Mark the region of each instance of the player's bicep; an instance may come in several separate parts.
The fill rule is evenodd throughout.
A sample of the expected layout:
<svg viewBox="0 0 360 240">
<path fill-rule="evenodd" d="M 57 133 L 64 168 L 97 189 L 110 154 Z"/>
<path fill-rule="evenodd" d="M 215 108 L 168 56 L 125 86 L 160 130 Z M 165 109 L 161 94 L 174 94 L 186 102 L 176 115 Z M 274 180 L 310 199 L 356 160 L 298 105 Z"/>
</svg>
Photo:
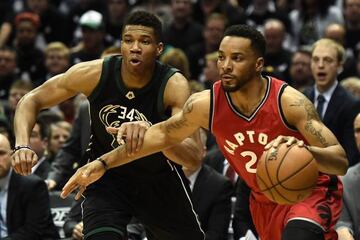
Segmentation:
<svg viewBox="0 0 360 240">
<path fill-rule="evenodd" d="M 190 95 L 190 90 L 189 85 L 187 80 L 183 75 L 179 73 L 175 73 L 169 80 L 165 89 L 164 98 L 164 105 L 170 107 L 172 115 L 174 115 L 182 110 L 184 106 Z"/>
<path fill-rule="evenodd" d="M 63 80 L 60 78 L 63 78 L 63 74 L 55 76 L 51 79 L 48 80 L 43 84 L 26 95 L 26 97 L 30 97 L 33 102 L 37 104 L 41 109 L 50 107 L 60 103 L 61 102 L 75 95 L 77 93 L 65 87 L 60 84 L 60 80 Z"/>
<path fill-rule="evenodd" d="M 303 135 L 306 140 L 310 145 L 322 147 L 326 147 L 338 144 L 338 142 L 334 134 L 324 125 L 320 119 L 318 114 L 312 102 L 301 93 L 290 87 L 287 87 L 282 97 L 282 103 L 283 109 L 286 119 L 291 125 L 296 127 L 299 132 Z"/>
<path fill-rule="evenodd" d="M 98 83 L 100 77 L 102 60 L 94 60 L 96 61 L 85 62 L 75 65 L 69 69 L 69 70 L 62 74 L 57 75 L 48 80 L 43 84 L 29 93 L 27 97 L 30 97 L 31 101 L 35 102 L 39 108 L 47 108 L 63 102 L 63 101 L 72 97 L 79 93 L 82 93 L 86 95 L 90 94 Z"/>
</svg>

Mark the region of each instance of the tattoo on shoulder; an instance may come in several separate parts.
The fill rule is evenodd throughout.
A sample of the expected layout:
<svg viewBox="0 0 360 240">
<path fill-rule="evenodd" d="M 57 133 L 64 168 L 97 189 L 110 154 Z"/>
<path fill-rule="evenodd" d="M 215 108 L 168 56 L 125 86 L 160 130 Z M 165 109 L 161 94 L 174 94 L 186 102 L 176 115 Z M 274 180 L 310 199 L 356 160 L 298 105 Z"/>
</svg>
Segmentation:
<svg viewBox="0 0 360 240">
<path fill-rule="evenodd" d="M 319 116 L 313 105 L 309 100 L 305 99 L 297 99 L 296 101 L 291 104 L 290 103 L 290 107 L 301 107 L 305 110 L 307 119 L 305 125 L 305 130 L 317 138 L 322 145 L 322 146 L 326 147 L 330 146 L 330 145 L 322 134 L 322 128 L 318 129 L 317 130 L 314 126 L 314 121 L 321 121 Z"/>
</svg>

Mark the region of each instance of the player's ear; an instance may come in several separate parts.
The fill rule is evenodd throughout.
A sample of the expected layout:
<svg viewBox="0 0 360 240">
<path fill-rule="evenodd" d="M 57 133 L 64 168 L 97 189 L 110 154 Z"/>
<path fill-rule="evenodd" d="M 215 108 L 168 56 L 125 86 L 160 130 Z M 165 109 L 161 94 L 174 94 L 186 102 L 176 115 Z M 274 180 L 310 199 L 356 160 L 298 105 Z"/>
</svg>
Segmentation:
<svg viewBox="0 0 360 240">
<path fill-rule="evenodd" d="M 157 48 L 157 56 L 160 56 L 162 53 L 164 48 L 164 44 L 161 42 L 159 42 Z"/>
<path fill-rule="evenodd" d="M 260 58 L 257 58 L 256 62 L 256 66 L 254 67 L 256 67 L 256 71 L 258 72 L 262 71 L 264 64 L 264 58 L 262 57 L 258 57 Z"/>
</svg>

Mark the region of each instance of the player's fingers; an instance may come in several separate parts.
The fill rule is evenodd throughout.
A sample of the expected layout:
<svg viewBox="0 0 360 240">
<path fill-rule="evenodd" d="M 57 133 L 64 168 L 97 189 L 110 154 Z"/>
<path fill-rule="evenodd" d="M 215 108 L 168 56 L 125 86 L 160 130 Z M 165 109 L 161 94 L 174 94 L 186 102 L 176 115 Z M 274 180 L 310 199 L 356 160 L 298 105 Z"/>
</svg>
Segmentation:
<svg viewBox="0 0 360 240">
<path fill-rule="evenodd" d="M 272 146 L 275 140 L 272 140 L 271 142 L 266 145 L 264 149 L 267 150 L 269 150 Z"/>
<path fill-rule="evenodd" d="M 132 140 L 133 126 L 134 125 L 130 124 L 127 126 L 126 137 L 126 149 L 127 155 L 130 155 L 131 154 L 132 144 Z"/>
<path fill-rule="evenodd" d="M 83 193 L 86 189 L 86 187 L 84 186 L 79 186 L 79 190 L 76 195 L 75 198 L 77 200 L 79 200 L 81 197 Z"/>
<path fill-rule="evenodd" d="M 125 143 L 123 139 L 124 133 L 125 135 L 126 128 L 125 126 L 121 126 L 118 131 L 117 134 L 117 141 L 119 145 L 123 145 Z"/>
<path fill-rule="evenodd" d="M 135 153 L 137 148 L 138 148 L 139 136 L 140 126 L 134 126 L 132 136 L 132 143 L 131 154 Z"/>
<path fill-rule="evenodd" d="M 297 143 L 298 146 L 301 147 L 305 147 L 305 144 L 303 140 L 298 140 Z"/>
<path fill-rule="evenodd" d="M 144 138 L 146 130 L 147 129 L 141 128 L 139 132 L 138 139 L 137 148 L 136 146 L 136 151 L 139 151 L 140 150 L 142 146 L 144 141 Z"/>
<path fill-rule="evenodd" d="M 289 146 L 297 142 L 297 139 L 295 137 L 292 136 L 284 138 L 286 139 L 286 145 Z"/>
<path fill-rule="evenodd" d="M 70 178 L 63 188 L 61 193 L 61 197 L 64 198 L 65 198 L 79 186 L 77 183 L 77 178 L 78 174 L 76 172 L 75 175 Z"/>
<path fill-rule="evenodd" d="M 33 151 L 29 150 L 26 150 L 26 161 L 27 175 L 30 175 L 32 170 L 34 155 L 36 155 Z"/>
<path fill-rule="evenodd" d="M 12 162 L 11 160 L 12 166 L 14 170 L 17 174 L 20 174 L 20 158 L 18 154 L 19 153 L 14 152 L 16 153 L 13 153 L 12 158 Z"/>
<path fill-rule="evenodd" d="M 21 169 L 20 171 L 22 175 L 28 175 L 27 164 L 28 159 L 27 158 L 26 151 L 21 149 L 19 150 L 18 151 L 20 155 L 20 169 Z"/>
<path fill-rule="evenodd" d="M 117 133 L 119 128 L 111 127 L 106 127 L 106 131 L 111 134 L 116 134 Z"/>
<path fill-rule="evenodd" d="M 38 161 L 38 156 L 35 154 L 33 154 L 32 159 L 32 166 L 36 165 L 36 164 Z"/>
</svg>

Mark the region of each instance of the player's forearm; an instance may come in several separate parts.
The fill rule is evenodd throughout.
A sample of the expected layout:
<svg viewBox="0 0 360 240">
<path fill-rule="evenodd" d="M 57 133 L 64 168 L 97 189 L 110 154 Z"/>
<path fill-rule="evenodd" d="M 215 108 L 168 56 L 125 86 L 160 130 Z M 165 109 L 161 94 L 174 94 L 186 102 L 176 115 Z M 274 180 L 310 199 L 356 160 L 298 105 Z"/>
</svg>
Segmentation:
<svg viewBox="0 0 360 240">
<path fill-rule="evenodd" d="M 197 143 L 193 138 L 188 138 L 181 142 L 181 143 L 174 146 L 163 151 L 164 155 L 171 160 L 191 170 L 195 170 L 200 166 L 204 151 L 201 144 Z"/>
<path fill-rule="evenodd" d="M 16 145 L 28 145 L 29 143 L 30 134 L 33 127 L 35 125 L 36 117 L 40 109 L 39 106 L 37 106 L 36 102 L 31 99 L 28 95 L 25 95 L 19 102 L 15 113 L 14 122 L 14 131 L 16 139 Z"/>
<path fill-rule="evenodd" d="M 171 139 L 167 137 L 164 128 L 163 123 L 159 123 L 154 125 L 147 130 L 144 137 L 144 142 L 141 149 L 137 152 L 131 155 L 127 155 L 126 148 L 126 144 L 120 146 L 113 150 L 107 153 L 100 157 L 105 161 L 109 168 L 112 168 L 120 166 L 133 161 L 137 159 L 163 150 L 176 144 L 181 142 L 182 139 Z"/>
<path fill-rule="evenodd" d="M 323 172 L 324 173 L 338 175 L 345 175 L 346 172 L 348 167 L 348 161 L 345 152 L 341 146 L 337 144 L 338 145 L 329 146 L 325 148 L 320 147 L 312 146 L 309 147 L 310 152 L 312 153 L 317 162 L 319 171 Z"/>
</svg>

